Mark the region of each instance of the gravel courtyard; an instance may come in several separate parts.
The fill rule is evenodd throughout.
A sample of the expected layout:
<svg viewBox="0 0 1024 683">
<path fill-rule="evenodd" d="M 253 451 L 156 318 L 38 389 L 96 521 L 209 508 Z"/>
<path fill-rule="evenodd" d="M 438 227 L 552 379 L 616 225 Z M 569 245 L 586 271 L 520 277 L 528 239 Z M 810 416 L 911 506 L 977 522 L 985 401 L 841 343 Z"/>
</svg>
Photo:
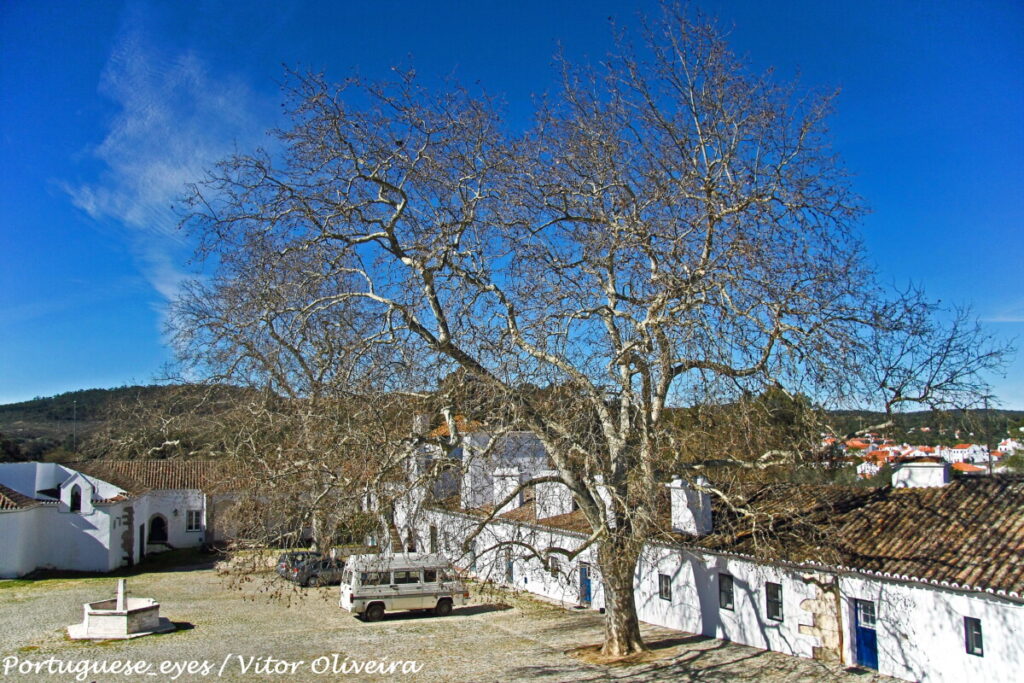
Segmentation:
<svg viewBox="0 0 1024 683">
<path fill-rule="evenodd" d="M 137 597 L 153 597 L 161 603 L 161 614 L 179 625 L 177 632 L 127 641 L 76 642 L 65 639 L 65 626 L 82 621 L 82 603 L 113 596 L 116 582 L 114 577 L 0 581 L 0 679 L 13 681 L 248 680 L 318 681 L 327 679 L 444 681 L 573 680 L 690 680 L 867 681 L 880 679 L 867 673 L 851 674 L 813 662 L 654 627 L 643 629 L 653 652 L 638 664 L 607 666 L 589 662 L 572 651 L 601 641 L 601 617 L 593 613 L 565 610 L 526 598 L 482 598 L 444 619 L 418 614 L 394 614 L 377 623 L 363 623 L 337 607 L 337 588 L 291 589 L 276 597 L 266 576 L 234 585 L 210 568 L 195 567 L 146 572 L 128 576 L 129 593 Z M 130 673 L 68 671 L 47 673 L 47 666 L 83 667 L 82 662 L 131 662 L 136 668 Z M 355 667 L 390 665 L 392 673 L 368 673 Z M 192 666 L 192 673 L 177 668 Z"/>
</svg>

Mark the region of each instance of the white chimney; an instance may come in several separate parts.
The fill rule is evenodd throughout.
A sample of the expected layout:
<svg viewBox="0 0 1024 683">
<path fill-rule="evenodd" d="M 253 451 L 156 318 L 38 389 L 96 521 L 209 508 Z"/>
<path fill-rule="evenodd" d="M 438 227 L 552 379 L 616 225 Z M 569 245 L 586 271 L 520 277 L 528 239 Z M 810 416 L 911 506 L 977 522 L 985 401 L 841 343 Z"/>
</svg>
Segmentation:
<svg viewBox="0 0 1024 683">
<path fill-rule="evenodd" d="M 568 487 L 560 481 L 554 482 L 545 482 L 535 485 L 535 497 L 536 515 L 538 519 L 542 519 L 572 512 L 572 495 Z M 557 472 L 553 470 L 545 470 L 537 473 L 537 477 L 556 476 Z"/>
<path fill-rule="evenodd" d="M 935 462 L 919 461 L 917 462 L 905 462 L 895 467 L 892 476 L 892 488 L 939 487 L 944 486 L 950 482 L 949 464 L 945 462 Z"/>
<path fill-rule="evenodd" d="M 594 478 L 597 485 L 598 494 L 604 506 L 608 520 L 609 528 L 616 528 L 616 523 L 615 518 L 613 513 L 611 487 L 603 483 L 604 481 L 603 475 L 597 474 Z"/>
<path fill-rule="evenodd" d="M 713 531 L 711 504 L 710 495 L 705 491 L 696 490 L 677 476 L 668 486 L 670 493 L 672 531 L 700 536 L 709 534 Z M 705 486 L 709 483 L 704 477 L 698 477 L 695 482 L 698 487 Z"/>
<path fill-rule="evenodd" d="M 413 415 L 412 431 L 413 435 L 420 436 L 425 436 L 429 430 L 431 420 L 429 414 L 421 413 Z"/>
<path fill-rule="evenodd" d="M 496 468 L 493 474 L 493 504 L 497 506 L 519 486 L 519 469 L 514 467 Z M 495 514 L 502 514 L 518 507 L 522 504 L 522 491 L 520 494 L 504 505 Z"/>
</svg>

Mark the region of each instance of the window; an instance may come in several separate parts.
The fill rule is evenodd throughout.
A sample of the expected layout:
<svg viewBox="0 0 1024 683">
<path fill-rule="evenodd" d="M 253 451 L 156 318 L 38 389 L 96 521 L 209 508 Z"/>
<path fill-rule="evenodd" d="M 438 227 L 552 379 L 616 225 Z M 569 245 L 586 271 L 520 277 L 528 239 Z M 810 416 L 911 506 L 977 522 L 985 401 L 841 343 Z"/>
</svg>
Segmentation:
<svg viewBox="0 0 1024 683">
<path fill-rule="evenodd" d="M 766 583 L 766 610 L 768 619 L 776 621 L 783 621 L 783 607 L 782 588 L 781 584 L 773 583 Z"/>
<path fill-rule="evenodd" d="M 420 582 L 420 574 L 418 570 L 411 570 L 407 571 L 394 571 L 394 584 L 411 584 Z"/>
<path fill-rule="evenodd" d="M 436 525 L 431 525 L 429 528 L 429 553 L 438 553 L 438 531 Z"/>
<path fill-rule="evenodd" d="M 196 532 L 201 531 L 202 525 L 202 510 L 187 510 L 186 515 L 186 532 Z"/>
<path fill-rule="evenodd" d="M 72 487 L 70 495 L 70 512 L 81 512 L 81 489 L 77 484 Z"/>
<path fill-rule="evenodd" d="M 721 609 L 734 610 L 734 587 L 733 576 L 726 574 L 719 574 L 719 605 Z"/>
<path fill-rule="evenodd" d="M 424 570 L 424 583 L 437 583 L 437 570 Z"/>
<path fill-rule="evenodd" d="M 360 586 L 366 586 L 385 585 L 389 583 L 390 576 L 388 572 L 362 572 L 360 578 Z"/>
<path fill-rule="evenodd" d="M 969 617 L 964 617 L 964 625 L 966 652 L 980 657 L 983 656 L 983 642 L 981 622 L 980 619 Z"/>
<path fill-rule="evenodd" d="M 855 600 L 855 605 L 857 612 L 857 625 L 864 628 L 875 629 L 876 625 L 875 603 L 873 601 L 861 600 Z"/>
<path fill-rule="evenodd" d="M 504 555 L 505 565 L 505 582 L 509 584 L 514 583 L 514 564 L 511 552 L 511 550 L 506 548 Z"/>
<path fill-rule="evenodd" d="M 560 571 L 559 560 L 558 556 L 550 555 L 548 558 L 548 570 L 551 575 L 557 577 Z"/>
<path fill-rule="evenodd" d="M 659 598 L 665 600 L 671 600 L 671 576 L 664 574 L 658 574 Z"/>
</svg>

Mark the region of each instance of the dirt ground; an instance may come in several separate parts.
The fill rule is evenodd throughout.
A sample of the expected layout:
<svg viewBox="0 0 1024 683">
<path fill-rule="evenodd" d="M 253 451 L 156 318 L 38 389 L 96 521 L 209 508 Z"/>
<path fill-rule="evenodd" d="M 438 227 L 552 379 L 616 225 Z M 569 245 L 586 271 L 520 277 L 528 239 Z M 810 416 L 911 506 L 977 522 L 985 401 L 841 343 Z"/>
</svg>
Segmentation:
<svg viewBox="0 0 1024 683">
<path fill-rule="evenodd" d="M 869 673 L 850 673 L 814 662 L 646 625 L 643 632 L 653 651 L 634 664 L 610 666 L 595 663 L 589 648 L 601 642 L 602 617 L 592 612 L 565 610 L 533 599 L 490 592 L 445 619 L 417 613 L 392 613 L 379 623 L 362 623 L 337 606 L 337 587 L 299 590 L 269 574 L 239 583 L 217 573 L 211 567 L 192 566 L 158 571 L 141 571 L 128 575 L 128 590 L 134 597 L 151 597 L 161 602 L 161 615 L 178 624 L 177 632 L 127 641 L 73 642 L 65 637 L 66 626 L 82 621 L 82 603 L 114 596 L 115 578 L 54 578 L 31 581 L 0 581 L 0 679 L 5 681 L 266 680 L 296 681 L 347 680 L 482 681 L 537 680 L 557 681 L 752 680 L 762 681 L 881 680 Z"/>
</svg>

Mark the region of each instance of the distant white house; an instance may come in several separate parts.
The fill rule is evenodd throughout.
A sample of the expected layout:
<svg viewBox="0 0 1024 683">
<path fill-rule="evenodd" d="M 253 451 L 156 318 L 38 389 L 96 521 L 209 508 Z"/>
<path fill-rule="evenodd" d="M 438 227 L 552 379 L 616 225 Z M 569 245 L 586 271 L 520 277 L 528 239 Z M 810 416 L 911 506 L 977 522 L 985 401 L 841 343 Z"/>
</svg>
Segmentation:
<svg viewBox="0 0 1024 683">
<path fill-rule="evenodd" d="M 18 577 L 40 568 L 102 572 L 137 563 L 147 554 L 173 548 L 193 547 L 219 539 L 213 528 L 210 499 L 205 492 L 210 463 L 175 461 L 96 462 L 68 464 L 44 463 L 0 463 L 0 574 L 0 578 Z"/>
<path fill-rule="evenodd" d="M 1024 445 L 1018 439 L 1008 438 L 1003 440 L 999 443 L 998 450 L 1005 454 L 1011 455 L 1015 453 L 1019 450 L 1024 450 Z"/>
<path fill-rule="evenodd" d="M 989 458 L 988 447 L 975 444 L 962 443 L 948 448 L 937 447 L 936 453 L 949 463 L 973 463 L 988 462 Z"/>
</svg>

